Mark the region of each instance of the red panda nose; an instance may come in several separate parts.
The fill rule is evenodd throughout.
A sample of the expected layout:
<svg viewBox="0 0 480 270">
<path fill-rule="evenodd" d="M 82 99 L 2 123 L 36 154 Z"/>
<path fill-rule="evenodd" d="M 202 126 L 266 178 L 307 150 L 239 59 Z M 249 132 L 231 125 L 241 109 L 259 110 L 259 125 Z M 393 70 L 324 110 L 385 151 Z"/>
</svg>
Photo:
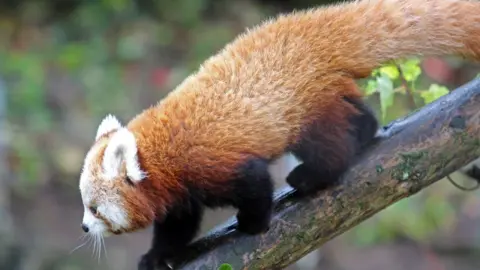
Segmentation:
<svg viewBox="0 0 480 270">
<path fill-rule="evenodd" d="M 86 233 L 88 233 L 89 229 L 85 224 L 82 224 L 81 226 L 83 231 Z"/>
</svg>

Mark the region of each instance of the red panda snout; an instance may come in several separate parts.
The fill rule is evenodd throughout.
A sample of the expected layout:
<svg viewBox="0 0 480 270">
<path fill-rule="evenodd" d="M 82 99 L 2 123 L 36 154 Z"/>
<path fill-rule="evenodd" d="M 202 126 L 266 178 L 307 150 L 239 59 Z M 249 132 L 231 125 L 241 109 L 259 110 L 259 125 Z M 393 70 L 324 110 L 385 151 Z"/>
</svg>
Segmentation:
<svg viewBox="0 0 480 270">
<path fill-rule="evenodd" d="M 80 190 L 84 208 L 82 226 L 88 233 L 106 236 L 128 232 L 132 232 L 146 227 L 152 223 L 155 216 L 147 198 L 138 185 L 145 177 L 145 173 L 141 170 L 137 157 L 137 147 L 134 135 L 126 128 L 122 127 L 120 123 L 114 116 L 108 115 L 99 126 L 96 137 L 96 141 L 86 156 L 82 173 L 80 179 Z"/>
<path fill-rule="evenodd" d="M 147 227 L 153 222 L 154 214 L 147 210 L 150 208 L 142 207 L 141 203 L 144 199 L 140 199 L 137 203 L 132 203 L 126 200 L 119 195 L 117 198 L 111 197 L 107 200 L 100 199 L 91 201 L 99 202 L 97 204 L 93 203 L 85 204 L 82 224 L 83 229 L 92 234 L 97 234 L 107 236 L 114 234 L 118 235 L 123 233 L 136 231 Z M 112 196 L 113 194 L 106 193 L 105 196 Z M 89 205 L 97 205 L 95 206 L 87 206 Z"/>
</svg>

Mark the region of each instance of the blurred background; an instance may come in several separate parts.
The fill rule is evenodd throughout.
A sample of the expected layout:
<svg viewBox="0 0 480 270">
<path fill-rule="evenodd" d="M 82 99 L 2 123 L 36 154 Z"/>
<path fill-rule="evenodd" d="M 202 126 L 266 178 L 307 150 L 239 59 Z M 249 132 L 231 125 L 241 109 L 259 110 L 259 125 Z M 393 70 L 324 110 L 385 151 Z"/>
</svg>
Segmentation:
<svg viewBox="0 0 480 270">
<path fill-rule="evenodd" d="M 114 113 L 124 122 L 166 95 L 203 61 L 248 27 L 278 13 L 333 2 L 317 0 L 282 1 L 278 0 L 100 0 L 96 1 L 66 0 L 1 0 L 0 5 L 0 270 L 19 270 L 136 269 L 137 260 L 150 246 L 151 229 L 139 233 L 109 238 L 106 242 L 106 250 L 99 259 L 92 255 L 92 247 L 87 245 L 73 252 L 74 248 L 82 244 L 80 224 L 83 210 L 78 187 L 79 175 L 85 153 L 91 145 L 98 124 L 107 113 Z M 401 201 L 313 252 L 287 269 L 364 270 L 418 270 L 461 270 L 480 269 L 480 192 L 462 192 L 443 180 L 418 194 Z M 476 77 L 480 70 L 479 65 L 456 58 L 422 58 L 402 62 L 398 68 L 391 65 L 377 71 L 367 80 L 359 82 L 384 124 L 428 103 Z M 209 211 L 204 220 L 202 233 L 225 220 L 235 212 L 227 211 Z M 277 187 L 283 185 L 287 168 L 279 166 L 276 172 Z M 457 174 L 454 178 L 461 182 L 462 176 Z"/>
</svg>

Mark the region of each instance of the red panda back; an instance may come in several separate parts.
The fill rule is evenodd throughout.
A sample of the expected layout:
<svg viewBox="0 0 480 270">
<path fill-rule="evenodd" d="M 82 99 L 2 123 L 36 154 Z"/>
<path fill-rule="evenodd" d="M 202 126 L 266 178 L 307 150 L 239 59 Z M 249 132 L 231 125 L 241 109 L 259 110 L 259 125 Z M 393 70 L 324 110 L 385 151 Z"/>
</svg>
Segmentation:
<svg viewBox="0 0 480 270">
<path fill-rule="evenodd" d="M 174 159 L 185 165 L 207 160 L 211 168 L 228 171 L 247 156 L 259 156 L 269 159 L 277 156 L 298 139 L 303 127 L 318 119 L 335 127 L 333 137 L 337 137 L 339 146 L 348 127 L 347 116 L 356 114 L 356 109 L 344 101 L 344 97 L 358 100 L 361 96 L 353 80 L 368 76 L 373 68 L 388 60 L 417 54 L 436 55 L 451 53 L 476 57 L 480 56 L 480 3 L 468 1 L 438 0 L 378 0 L 374 1 L 360 1 L 285 15 L 251 29 L 228 45 L 218 54 L 207 60 L 197 72 L 188 78 L 155 107 L 134 119 L 129 126 L 144 142 L 139 143 L 146 148 L 161 152 L 165 159 Z M 207 175 L 207 169 L 199 170 Z"/>
</svg>

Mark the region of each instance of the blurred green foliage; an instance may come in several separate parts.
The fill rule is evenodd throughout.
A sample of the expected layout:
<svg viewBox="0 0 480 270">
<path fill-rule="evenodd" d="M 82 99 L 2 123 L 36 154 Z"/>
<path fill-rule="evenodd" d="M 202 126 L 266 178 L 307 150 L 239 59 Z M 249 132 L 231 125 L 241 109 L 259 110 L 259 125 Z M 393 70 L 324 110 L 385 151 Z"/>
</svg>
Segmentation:
<svg viewBox="0 0 480 270">
<path fill-rule="evenodd" d="M 131 103 L 136 90 L 129 87 L 130 82 L 127 78 L 152 57 L 166 60 L 147 70 L 145 88 L 153 92 L 158 99 L 167 93 L 173 86 L 194 69 L 213 52 L 221 48 L 226 42 L 234 37 L 236 31 L 227 23 L 214 23 L 205 19 L 204 10 L 209 0 L 185 0 L 152 2 L 162 19 L 158 21 L 144 14 L 134 1 L 122 0 L 103 0 L 101 1 L 84 1 L 71 11 L 70 16 L 46 25 L 41 24 L 48 12 L 39 10 L 37 4 L 44 4 L 26 1 L 23 9 L 18 10 L 16 16 L 0 16 L 0 30 L 2 34 L 0 41 L 0 76 L 8 84 L 8 118 L 14 139 L 11 146 L 17 162 L 12 169 L 19 180 L 14 182 L 20 186 L 19 191 L 26 188 L 25 184 L 36 185 L 42 172 L 48 170 L 48 152 L 44 151 L 49 139 L 45 137 L 54 130 L 60 133 L 59 127 L 63 111 L 50 104 L 56 95 L 63 95 L 68 92 L 73 93 L 69 88 L 52 91 L 52 86 L 57 80 L 54 76 L 61 76 L 70 80 L 68 87 L 81 89 L 81 93 L 75 94 L 75 104 L 59 104 L 91 119 L 97 119 L 113 111 L 120 111 L 119 114 L 130 115 L 141 110 L 144 105 Z M 24 14 L 33 13 L 37 14 L 26 20 L 17 20 Z M 169 51 L 180 51 L 170 59 Z M 171 76 L 174 81 L 167 85 Z"/>
<path fill-rule="evenodd" d="M 412 111 L 421 107 L 435 100 L 444 95 L 450 92 L 445 86 L 441 86 L 437 84 L 432 84 L 425 89 L 418 89 L 418 79 L 422 72 L 419 58 L 410 58 L 403 60 L 398 60 L 384 65 L 373 71 L 370 78 L 367 79 L 363 87 L 365 95 L 368 96 L 375 94 L 379 95 L 381 108 L 380 113 L 384 125 L 391 121 L 387 111 L 394 103 L 396 93 L 406 96 L 410 103 L 410 110 Z"/>
<path fill-rule="evenodd" d="M 352 233 L 357 243 L 363 245 L 394 240 L 399 237 L 406 237 L 419 241 L 426 241 L 440 230 L 447 228 L 454 222 L 455 208 L 448 200 L 446 194 L 420 192 L 419 194 L 399 201 L 353 229 Z M 422 71 L 419 58 L 409 58 L 388 63 L 374 70 L 371 75 L 364 83 L 362 89 L 367 97 L 375 95 L 379 95 L 381 120 L 385 126 L 391 119 L 388 115 L 388 109 L 395 103 L 395 93 L 405 96 L 410 102 L 409 110 L 413 111 L 424 106 L 449 93 L 449 88 L 434 83 L 422 85 L 419 81 Z"/>
</svg>

